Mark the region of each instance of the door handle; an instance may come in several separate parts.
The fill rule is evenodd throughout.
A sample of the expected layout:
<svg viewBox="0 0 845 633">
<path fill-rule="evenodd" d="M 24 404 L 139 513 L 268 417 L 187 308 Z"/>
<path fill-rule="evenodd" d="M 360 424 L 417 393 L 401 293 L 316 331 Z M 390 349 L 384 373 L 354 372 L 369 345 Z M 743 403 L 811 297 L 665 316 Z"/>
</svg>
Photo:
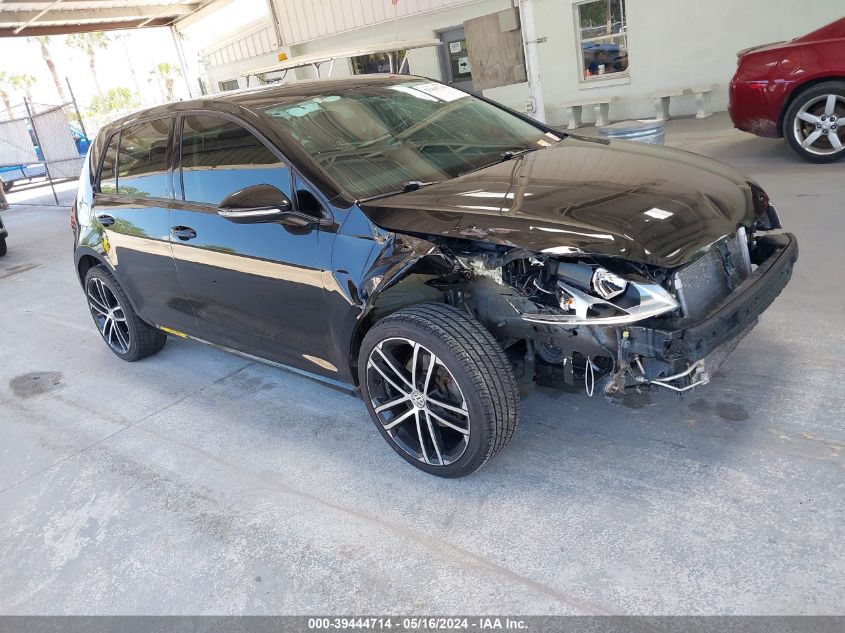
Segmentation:
<svg viewBox="0 0 845 633">
<path fill-rule="evenodd" d="M 107 227 L 113 225 L 115 221 L 114 217 L 104 213 L 94 215 L 96 218 L 103 226 Z"/>
<path fill-rule="evenodd" d="M 195 230 L 189 227 L 181 226 L 175 226 L 171 228 L 171 234 L 175 237 L 183 241 L 186 241 L 194 238 L 198 235 Z"/>
</svg>

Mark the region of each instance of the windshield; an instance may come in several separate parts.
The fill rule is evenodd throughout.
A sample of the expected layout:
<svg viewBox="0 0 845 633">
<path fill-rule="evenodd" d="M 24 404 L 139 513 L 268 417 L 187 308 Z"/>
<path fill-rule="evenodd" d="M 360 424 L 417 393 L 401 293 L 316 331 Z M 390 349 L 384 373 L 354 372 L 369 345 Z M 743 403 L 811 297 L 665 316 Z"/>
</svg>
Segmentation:
<svg viewBox="0 0 845 633">
<path fill-rule="evenodd" d="M 410 183 L 423 184 L 442 181 L 510 157 L 519 152 L 548 146 L 561 138 L 486 102 L 443 84 L 422 81 L 409 81 L 404 83 L 357 87 L 326 95 L 264 108 L 265 113 L 322 165 L 329 174 L 358 199 L 402 190 Z"/>
</svg>

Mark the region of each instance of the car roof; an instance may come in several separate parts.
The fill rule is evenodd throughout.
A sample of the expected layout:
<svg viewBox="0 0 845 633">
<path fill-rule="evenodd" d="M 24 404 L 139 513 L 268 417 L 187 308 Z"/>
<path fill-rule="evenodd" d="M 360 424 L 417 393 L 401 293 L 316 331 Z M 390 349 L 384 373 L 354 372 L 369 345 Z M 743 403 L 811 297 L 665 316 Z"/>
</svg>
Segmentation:
<svg viewBox="0 0 845 633">
<path fill-rule="evenodd" d="M 262 104 L 269 100 L 277 100 L 281 103 L 296 101 L 306 98 L 326 95 L 338 91 L 377 85 L 388 85 L 404 82 L 410 79 L 426 79 L 412 75 L 378 74 L 365 74 L 340 78 L 324 79 L 311 79 L 297 80 L 284 84 L 274 84 L 257 87 L 246 88 L 213 95 L 209 97 L 215 100 L 232 102 L 247 108 L 252 109 L 253 104 L 257 102 Z"/>
<path fill-rule="evenodd" d="M 136 111 L 113 122 L 103 128 L 110 131 L 141 119 L 175 112 L 191 110 L 214 110 L 219 108 L 225 111 L 232 111 L 232 105 L 237 109 L 244 109 L 259 115 L 263 108 L 331 94 L 339 91 L 370 86 L 397 84 L 410 80 L 426 80 L 427 78 L 411 75 L 379 74 L 365 74 L 341 78 L 296 80 L 283 84 L 272 84 L 207 95 L 196 99 L 173 102 Z"/>
<path fill-rule="evenodd" d="M 304 149 L 280 135 L 270 118 L 263 113 L 263 109 L 320 96 L 328 96 L 344 90 L 401 83 L 411 80 L 435 81 L 427 78 L 409 75 L 371 74 L 333 79 L 298 80 L 283 84 L 273 84 L 210 95 L 191 100 L 174 102 L 136 111 L 112 122 L 100 129 L 92 151 L 91 172 L 92 181 L 106 142 L 117 131 L 149 119 L 191 111 L 211 111 L 225 115 L 231 115 L 253 127 L 297 165 L 306 178 L 324 192 L 329 200 L 339 199 L 337 203 L 347 207 L 354 199 L 346 195 L 342 187 L 320 168 Z"/>
</svg>

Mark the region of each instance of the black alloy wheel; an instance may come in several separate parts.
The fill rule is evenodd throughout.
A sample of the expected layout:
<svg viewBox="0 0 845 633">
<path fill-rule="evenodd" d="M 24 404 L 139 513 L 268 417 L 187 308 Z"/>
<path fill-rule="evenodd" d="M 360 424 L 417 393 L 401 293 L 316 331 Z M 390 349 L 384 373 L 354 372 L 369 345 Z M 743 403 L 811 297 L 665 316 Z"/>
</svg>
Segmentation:
<svg viewBox="0 0 845 633">
<path fill-rule="evenodd" d="M 461 477 L 476 471 L 503 448 L 513 435 L 517 422 L 518 391 L 511 367 L 501 347 L 484 327 L 465 313 L 449 305 L 425 303 L 405 308 L 385 317 L 373 326 L 364 338 L 359 355 L 359 379 L 363 396 L 376 426 L 394 450 L 408 462 L 428 473 L 444 477 Z"/>
<path fill-rule="evenodd" d="M 109 347 L 118 357 L 130 362 L 139 360 L 157 352 L 163 347 L 166 341 L 166 334 L 141 320 L 136 314 L 124 292 L 110 271 L 101 265 L 93 267 L 89 270 L 85 278 L 85 287 L 86 297 L 91 314 L 100 334 Z"/>
</svg>

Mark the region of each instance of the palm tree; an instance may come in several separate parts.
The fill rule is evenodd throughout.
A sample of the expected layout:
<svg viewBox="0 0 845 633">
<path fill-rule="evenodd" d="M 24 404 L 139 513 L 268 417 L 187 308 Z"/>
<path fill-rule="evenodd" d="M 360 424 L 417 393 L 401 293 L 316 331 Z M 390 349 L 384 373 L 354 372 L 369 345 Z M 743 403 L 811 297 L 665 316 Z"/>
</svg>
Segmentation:
<svg viewBox="0 0 845 633">
<path fill-rule="evenodd" d="M 0 71 L 0 98 L 3 102 L 8 116 L 10 120 L 14 118 L 14 113 L 11 105 L 10 98 L 7 90 L 11 87 L 11 83 L 9 75 L 5 71 Z"/>
<path fill-rule="evenodd" d="M 98 80 L 95 59 L 97 49 L 105 49 L 108 47 L 110 40 L 104 32 L 91 32 L 68 35 L 66 39 L 67 44 L 85 52 L 89 59 L 89 64 L 95 88 L 99 96 L 104 96 Z"/>
<path fill-rule="evenodd" d="M 67 100 L 65 94 L 63 85 L 59 78 L 58 74 L 49 49 L 50 36 L 37 36 L 36 39 L 41 48 L 42 56 L 51 74 L 60 97 L 61 102 L 63 103 Z"/>
<path fill-rule="evenodd" d="M 103 96 L 95 96 L 92 100 L 88 115 L 105 115 L 114 112 L 121 112 L 138 106 L 139 102 L 138 96 L 127 88 L 121 87 L 112 88 Z"/>
<path fill-rule="evenodd" d="M 18 74 L 10 76 L 9 81 L 12 87 L 18 90 L 22 90 L 25 94 L 27 100 L 32 107 L 33 101 L 31 94 L 31 87 L 37 82 L 37 78 L 35 76 L 27 74 Z"/>
<path fill-rule="evenodd" d="M 163 80 L 168 101 L 173 101 L 174 97 L 173 93 L 174 83 L 174 77 L 181 74 L 181 70 L 177 67 L 166 62 L 161 62 L 156 67 L 155 71 L 159 76 Z"/>
</svg>

